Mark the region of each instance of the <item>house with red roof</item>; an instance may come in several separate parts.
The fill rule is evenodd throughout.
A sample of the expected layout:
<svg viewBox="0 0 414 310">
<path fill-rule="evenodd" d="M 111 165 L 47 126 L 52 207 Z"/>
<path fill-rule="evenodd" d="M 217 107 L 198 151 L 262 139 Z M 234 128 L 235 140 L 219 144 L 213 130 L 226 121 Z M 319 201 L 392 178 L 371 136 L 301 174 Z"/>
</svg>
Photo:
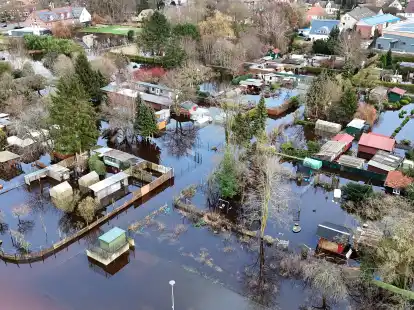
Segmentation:
<svg viewBox="0 0 414 310">
<path fill-rule="evenodd" d="M 391 138 L 387 136 L 375 133 L 363 133 L 358 143 L 358 153 L 361 153 L 367 157 L 370 158 L 376 154 L 380 150 L 388 152 L 392 152 L 394 149 L 396 143 L 395 139 Z"/>
<path fill-rule="evenodd" d="M 308 22 L 309 22 L 315 19 L 322 19 L 327 15 L 325 9 L 320 6 L 312 6 L 306 13 L 306 17 Z"/>
<path fill-rule="evenodd" d="M 407 187 L 413 183 L 414 179 L 410 177 L 404 175 L 401 171 L 396 170 L 394 171 L 390 171 L 388 174 L 384 184 L 386 191 L 393 194 L 399 195 L 404 193 Z"/>
</svg>

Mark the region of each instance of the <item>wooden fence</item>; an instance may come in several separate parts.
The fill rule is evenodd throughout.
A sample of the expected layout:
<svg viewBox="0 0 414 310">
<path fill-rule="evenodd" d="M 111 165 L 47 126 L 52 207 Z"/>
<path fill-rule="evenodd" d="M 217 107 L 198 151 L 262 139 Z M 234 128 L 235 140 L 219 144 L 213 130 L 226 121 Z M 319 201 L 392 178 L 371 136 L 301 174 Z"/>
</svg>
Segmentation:
<svg viewBox="0 0 414 310">
<path fill-rule="evenodd" d="M 169 169 L 167 172 L 152 182 L 133 192 L 132 198 L 117 208 L 112 211 L 84 228 L 54 244 L 49 248 L 37 252 L 25 254 L 10 254 L 0 251 L 0 259 L 8 262 L 24 264 L 41 261 L 53 255 L 65 248 L 79 239 L 91 230 L 100 226 L 118 214 L 129 208 L 134 202 L 159 186 L 168 180 L 174 177 L 174 173 L 173 169 Z"/>
</svg>

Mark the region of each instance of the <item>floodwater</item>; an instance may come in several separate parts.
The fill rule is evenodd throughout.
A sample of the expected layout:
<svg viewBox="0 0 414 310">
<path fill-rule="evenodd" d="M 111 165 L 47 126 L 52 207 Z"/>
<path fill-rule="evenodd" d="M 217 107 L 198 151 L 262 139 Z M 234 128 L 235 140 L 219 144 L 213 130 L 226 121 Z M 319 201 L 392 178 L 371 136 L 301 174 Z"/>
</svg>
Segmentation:
<svg viewBox="0 0 414 310">
<path fill-rule="evenodd" d="M 212 124 L 202 128 L 194 128 L 190 122 L 179 123 L 172 119 L 165 133 L 154 140 L 152 146 L 140 144 L 132 148 L 132 152 L 143 158 L 174 168 L 175 176 L 173 184 L 165 184 L 155 196 L 143 198 L 132 207 L 95 231 L 44 262 L 27 265 L 0 264 L 1 279 L 12 279 L 7 289 L 14 293 L 7 297 L 12 310 L 27 309 L 27 303 L 31 304 L 30 309 L 165 309 L 171 306 L 171 289 L 167 281 L 175 279 L 175 302 L 178 309 L 262 309 L 244 297 L 253 294 L 244 270 L 257 262 L 258 252 L 228 232 L 213 232 L 207 227 L 196 227 L 172 207 L 172 199 L 183 189 L 192 184 L 200 187 L 192 202 L 199 208 L 206 208 L 206 202 L 202 189 L 209 176 L 220 161 L 224 142 L 224 130 L 220 125 Z M 297 234 L 291 232 L 292 220 L 284 226 L 269 224 L 265 233 L 277 238 L 290 240 L 290 246 L 293 250 L 303 243 L 312 248 L 316 245 L 315 231 L 318 224 L 324 221 L 354 227 L 359 224 L 333 201 L 333 194 L 312 186 L 299 186 L 292 182 L 290 187 L 297 198 L 291 204 L 292 217 L 297 215 L 300 209 L 299 222 L 303 230 Z M 165 204 L 169 206 L 168 212 L 155 217 L 156 223 L 130 235 L 135 239 L 136 249 L 125 259 L 117 272 L 113 274 L 89 262 L 84 249 L 99 235 L 115 226 L 125 229 L 131 224 L 140 220 Z M 59 238 L 59 219 L 64 216 L 47 201 L 44 212 L 31 212 L 24 220 L 34 220 L 35 224 L 26 237 L 34 250 Z M 279 279 L 268 298 L 282 309 L 296 309 L 305 302 L 309 294 L 300 281 Z M 31 201 L 39 190 L 34 186 L 30 194 L 25 185 L 0 197 L 0 203 L 12 228 L 18 229 L 18 220 L 11 216 L 10 209 L 25 202 Z M 268 132 L 282 123 L 292 123 L 293 115 L 289 114 L 280 119 L 268 119 L 267 126 Z M 8 182 L 1 181 L 5 188 L 22 180 L 23 174 Z M 2 236 L 5 250 L 12 247 L 8 233 Z M 48 237 L 46 242 L 45 231 L 38 214 L 42 214 Z M 99 138 L 98 145 L 107 145 L 106 139 Z M 299 135 L 300 126 L 293 126 L 293 132 Z M 46 165 L 50 159 L 46 156 L 41 159 Z M 22 168 L 28 172 L 32 167 L 28 165 Z M 1 289 L 7 284 L 0 280 Z M 131 196 L 127 196 L 116 203 L 126 200 Z M 305 141 L 307 136 L 302 132 L 302 136 Z M 218 148 L 217 152 L 212 150 L 213 146 Z M 341 183 L 348 181 L 341 178 Z"/>
</svg>

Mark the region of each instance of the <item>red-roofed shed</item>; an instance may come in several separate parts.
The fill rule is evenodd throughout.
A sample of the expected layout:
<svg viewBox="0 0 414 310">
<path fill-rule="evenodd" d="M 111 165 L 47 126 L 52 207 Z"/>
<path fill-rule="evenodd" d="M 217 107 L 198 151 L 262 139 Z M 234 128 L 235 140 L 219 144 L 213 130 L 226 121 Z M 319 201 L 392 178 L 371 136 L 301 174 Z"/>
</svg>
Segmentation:
<svg viewBox="0 0 414 310">
<path fill-rule="evenodd" d="M 401 171 L 396 170 L 394 171 L 389 171 L 386 179 L 384 185 L 387 190 L 387 191 L 391 192 L 395 194 L 400 194 L 400 192 L 405 190 L 408 186 L 414 182 L 414 180 L 410 177 L 404 175 Z"/>
<path fill-rule="evenodd" d="M 337 141 L 345 143 L 346 145 L 344 148 L 343 152 L 345 152 L 351 148 L 354 137 L 348 134 L 344 133 L 340 133 L 336 135 L 332 138 L 333 141 Z"/>
<path fill-rule="evenodd" d="M 401 100 L 401 99 L 404 95 L 406 92 L 406 91 L 400 88 L 394 87 L 388 91 L 388 97 L 389 101 L 394 102 Z"/>
<path fill-rule="evenodd" d="M 363 133 L 359 141 L 358 146 L 358 152 L 370 155 L 371 157 L 376 154 L 377 150 L 384 150 L 382 151 L 392 152 L 395 146 L 396 140 L 384 135 L 373 133 Z"/>
</svg>

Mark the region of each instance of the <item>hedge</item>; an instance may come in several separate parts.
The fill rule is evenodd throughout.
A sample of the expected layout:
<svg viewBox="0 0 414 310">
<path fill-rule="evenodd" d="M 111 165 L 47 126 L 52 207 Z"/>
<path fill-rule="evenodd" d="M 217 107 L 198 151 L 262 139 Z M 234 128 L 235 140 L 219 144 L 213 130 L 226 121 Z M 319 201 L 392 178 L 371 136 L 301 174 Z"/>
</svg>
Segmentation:
<svg viewBox="0 0 414 310">
<path fill-rule="evenodd" d="M 234 85 L 239 85 L 240 82 L 244 80 L 246 80 L 253 77 L 253 75 L 251 74 L 244 74 L 246 75 L 241 75 L 234 78 L 233 78 L 231 83 Z"/>
<path fill-rule="evenodd" d="M 323 67 L 311 67 L 305 66 L 307 67 L 302 67 L 298 70 L 302 73 L 311 73 L 317 75 L 321 74 L 321 72 L 325 70 L 328 71 L 339 73 L 342 73 L 342 70 L 336 69 L 327 68 Z"/>
<path fill-rule="evenodd" d="M 127 56 L 131 62 L 134 62 L 144 64 L 151 64 L 163 66 L 163 61 L 162 57 L 149 57 L 137 55 L 132 56 L 128 55 Z"/>
<path fill-rule="evenodd" d="M 407 117 L 405 117 L 401 124 L 400 125 L 400 126 L 395 129 L 391 136 L 393 138 L 398 134 L 405 125 L 409 122 L 410 118 L 408 115 Z M 401 115 L 401 112 L 400 113 Z"/>
<path fill-rule="evenodd" d="M 411 93 L 414 93 L 414 84 L 404 84 L 388 82 L 380 81 L 376 81 L 376 83 L 377 85 L 381 85 L 390 88 L 397 87 L 405 90 Z"/>
</svg>

